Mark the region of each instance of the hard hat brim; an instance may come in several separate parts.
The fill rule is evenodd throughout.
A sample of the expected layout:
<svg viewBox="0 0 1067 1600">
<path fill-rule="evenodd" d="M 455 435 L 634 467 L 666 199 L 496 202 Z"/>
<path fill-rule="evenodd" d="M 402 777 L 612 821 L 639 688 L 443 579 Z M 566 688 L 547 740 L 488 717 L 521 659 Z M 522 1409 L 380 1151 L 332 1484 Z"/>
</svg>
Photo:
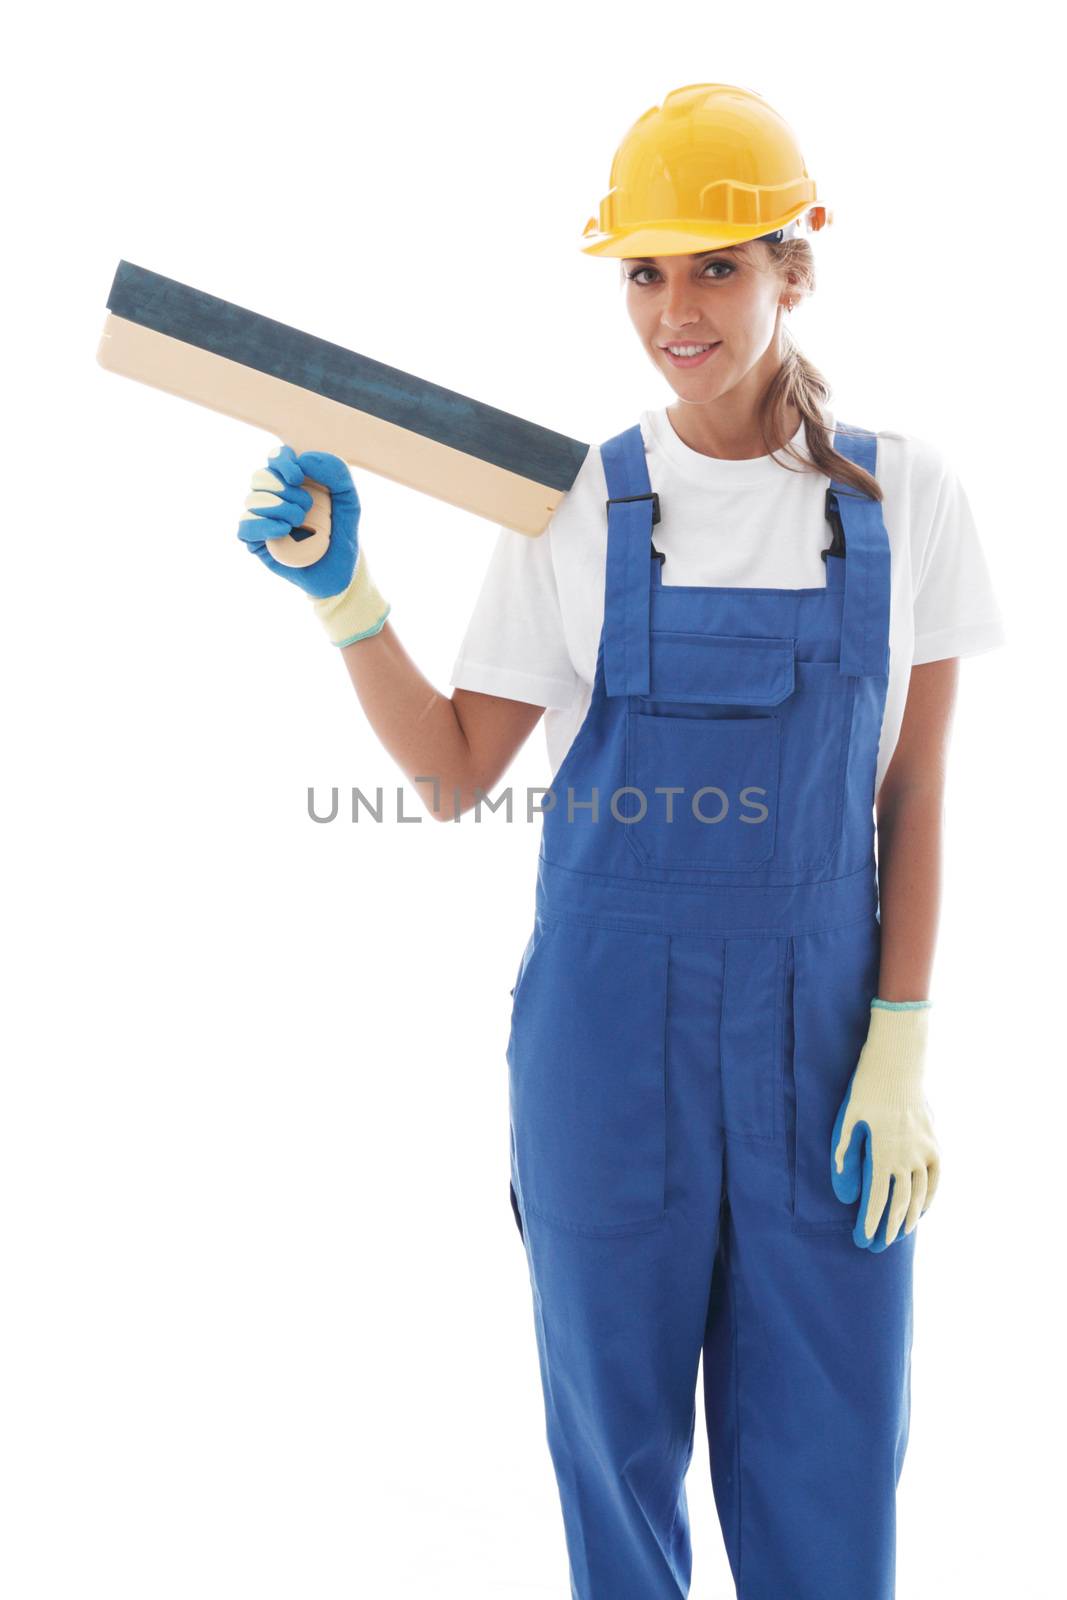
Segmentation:
<svg viewBox="0 0 1067 1600">
<path fill-rule="evenodd" d="M 609 234 L 594 233 L 585 235 L 579 248 L 585 253 L 596 256 L 621 258 L 625 257 L 691 254 L 738 245 L 771 233 L 799 217 L 811 207 L 812 201 L 806 201 L 773 221 L 757 224 L 693 222 L 650 223 Z"/>
</svg>

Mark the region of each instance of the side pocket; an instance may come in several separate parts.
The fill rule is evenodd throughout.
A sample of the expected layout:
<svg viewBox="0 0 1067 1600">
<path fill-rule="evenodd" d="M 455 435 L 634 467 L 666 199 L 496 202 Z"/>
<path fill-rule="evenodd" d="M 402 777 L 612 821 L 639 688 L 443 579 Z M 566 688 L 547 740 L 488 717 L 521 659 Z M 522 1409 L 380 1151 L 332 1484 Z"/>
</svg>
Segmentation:
<svg viewBox="0 0 1067 1600">
<path fill-rule="evenodd" d="M 518 1004 L 515 998 L 523 982 L 535 954 L 539 950 L 551 927 L 542 917 L 535 916 L 535 925 L 521 957 L 515 983 L 508 992 L 513 1002 L 506 1058 L 509 1068 L 509 1081 L 513 1070 L 513 1052 L 515 1032 L 515 1023 Z M 509 1155 L 510 1169 L 509 1190 L 511 1207 L 521 1239 L 525 1247 L 525 1239 L 521 1210 L 516 1191 L 517 1167 L 516 1144 L 513 1117 L 509 1113 Z M 514 1088 L 509 1086 L 509 1103 L 514 1104 Z"/>
<path fill-rule="evenodd" d="M 831 1175 L 831 1143 L 835 1120 L 867 1035 L 871 1000 L 877 989 L 881 925 L 873 914 L 870 919 L 838 928 L 799 934 L 793 939 L 793 1049 L 787 1055 L 786 1089 L 784 1097 L 787 1150 L 791 1159 L 792 1227 L 797 1232 L 816 1233 L 850 1230 L 855 1226 L 857 1206 L 843 1203 L 834 1193 Z"/>
<path fill-rule="evenodd" d="M 512 1002 L 510 1027 L 506 1052 L 509 1086 L 509 1192 L 511 1209 L 525 1249 L 525 1236 L 522 1218 L 522 1210 L 517 1191 L 519 1181 L 515 1126 L 516 1085 L 515 1080 L 515 1041 L 516 1019 L 518 1008 L 515 997 L 527 969 L 536 944 L 540 943 L 538 925 L 541 919 L 537 919 L 520 961 L 515 983 L 509 991 Z M 545 929 L 541 926 L 541 938 Z"/>
<path fill-rule="evenodd" d="M 571 1233 L 614 1238 L 658 1228 L 665 1218 L 666 1162 L 666 1020 L 669 936 L 555 920 L 517 986 L 509 1051 L 511 1120 L 514 1140 L 514 1177 L 524 1220 L 534 1218 Z"/>
</svg>

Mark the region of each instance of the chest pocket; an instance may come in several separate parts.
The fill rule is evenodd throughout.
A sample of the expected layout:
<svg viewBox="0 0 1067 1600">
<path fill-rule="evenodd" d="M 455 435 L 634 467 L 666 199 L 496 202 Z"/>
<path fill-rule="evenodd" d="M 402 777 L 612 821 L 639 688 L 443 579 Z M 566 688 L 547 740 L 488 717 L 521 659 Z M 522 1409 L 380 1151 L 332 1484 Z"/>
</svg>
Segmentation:
<svg viewBox="0 0 1067 1600">
<path fill-rule="evenodd" d="M 852 707 L 851 680 L 841 675 L 836 662 L 800 662 L 793 637 L 744 637 L 654 630 L 650 636 L 650 695 L 631 697 L 627 715 L 627 785 L 638 792 L 619 798 L 619 814 L 641 819 L 626 823 L 628 841 L 641 864 L 701 878 L 708 872 L 743 872 L 769 865 L 795 872 L 821 869 L 832 855 L 840 837 L 844 775 Z"/>
</svg>

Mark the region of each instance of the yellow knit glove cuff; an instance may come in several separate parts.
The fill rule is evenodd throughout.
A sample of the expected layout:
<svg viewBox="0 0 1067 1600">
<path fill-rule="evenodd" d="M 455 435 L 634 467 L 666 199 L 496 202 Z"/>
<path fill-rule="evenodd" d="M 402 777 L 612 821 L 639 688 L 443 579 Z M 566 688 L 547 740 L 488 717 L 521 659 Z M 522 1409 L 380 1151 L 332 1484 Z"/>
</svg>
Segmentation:
<svg viewBox="0 0 1067 1600">
<path fill-rule="evenodd" d="M 315 600 L 313 606 L 333 643 L 341 647 L 378 633 L 384 624 L 391 609 L 374 584 L 369 573 L 364 552 L 360 547 L 352 579 L 348 587 L 339 594 Z"/>
</svg>

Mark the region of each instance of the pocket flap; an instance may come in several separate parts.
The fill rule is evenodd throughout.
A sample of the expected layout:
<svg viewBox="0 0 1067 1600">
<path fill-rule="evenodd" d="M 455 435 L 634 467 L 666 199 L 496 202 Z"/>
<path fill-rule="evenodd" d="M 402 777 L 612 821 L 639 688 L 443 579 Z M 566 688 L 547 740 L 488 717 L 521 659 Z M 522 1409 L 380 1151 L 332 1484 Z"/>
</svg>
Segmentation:
<svg viewBox="0 0 1067 1600">
<path fill-rule="evenodd" d="M 741 705 L 775 705 L 794 692 L 795 638 L 735 636 L 653 630 L 650 636 L 650 694 L 638 698 L 683 702 L 689 701 Z"/>
</svg>

